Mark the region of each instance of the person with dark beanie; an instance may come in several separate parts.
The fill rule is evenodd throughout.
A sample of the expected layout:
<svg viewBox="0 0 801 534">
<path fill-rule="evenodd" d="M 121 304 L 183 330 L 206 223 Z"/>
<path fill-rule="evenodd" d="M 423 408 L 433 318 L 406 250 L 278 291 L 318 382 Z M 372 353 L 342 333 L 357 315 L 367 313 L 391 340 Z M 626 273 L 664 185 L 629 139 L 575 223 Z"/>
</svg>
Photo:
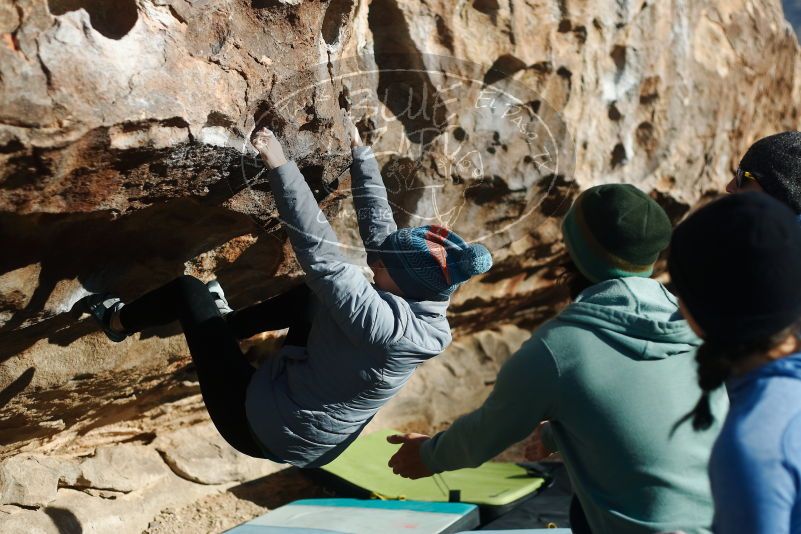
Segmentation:
<svg viewBox="0 0 801 534">
<path fill-rule="evenodd" d="M 798 333 L 801 310 L 801 231 L 794 213 L 785 205 L 764 194 L 752 192 L 722 198 L 698 210 L 674 231 L 668 267 L 685 315 L 704 342 L 696 354 L 698 381 L 703 393 L 694 410 L 677 424 L 681 426 L 690 418 L 695 429 L 703 431 L 717 421 L 710 409 L 710 397 L 725 384 L 732 404 L 712 453 L 709 471 L 715 505 L 714 531 L 718 533 L 776 534 L 801 532 L 801 344 Z"/>
<path fill-rule="evenodd" d="M 750 147 L 741 161 L 735 175 L 725 189 L 730 193 L 750 191 L 762 191 L 773 197 L 790 208 L 801 220 L 801 131 L 788 131 L 760 139 Z"/>
<path fill-rule="evenodd" d="M 570 290 L 578 290 L 572 303 L 552 320 L 544 324 L 502 367 L 489 397 L 479 409 L 456 420 L 451 427 L 433 437 L 413 433 L 390 437 L 391 442 L 403 444 L 389 462 L 395 473 L 412 479 L 481 464 L 535 432 L 540 458 L 558 450 L 561 454 L 577 497 L 570 510 L 571 531 L 577 534 L 595 533 L 636 534 L 681 530 L 691 534 L 709 532 L 714 511 L 707 473 L 708 457 L 719 427 L 698 433 L 688 426 L 670 435 L 674 422 L 691 409 L 701 392 L 695 381 L 694 352 L 700 341 L 680 314 L 677 300 L 663 285 L 650 277 L 660 253 L 669 244 L 672 228 L 666 213 L 653 199 L 632 185 L 610 184 L 590 188 L 578 197 L 561 224 L 565 245 L 572 263 L 569 267 Z M 712 395 L 712 412 L 722 417 L 727 407 L 726 395 L 721 392 Z"/>
</svg>

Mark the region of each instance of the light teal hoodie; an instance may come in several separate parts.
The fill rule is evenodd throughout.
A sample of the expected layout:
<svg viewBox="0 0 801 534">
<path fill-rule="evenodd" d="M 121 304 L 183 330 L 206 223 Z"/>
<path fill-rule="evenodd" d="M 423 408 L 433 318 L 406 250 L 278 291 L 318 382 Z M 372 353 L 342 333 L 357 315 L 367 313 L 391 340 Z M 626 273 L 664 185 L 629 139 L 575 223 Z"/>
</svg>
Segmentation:
<svg viewBox="0 0 801 534">
<path fill-rule="evenodd" d="M 707 468 L 711 447 L 719 431 L 719 422 L 707 432 L 694 432 L 691 424 L 683 424 L 671 435 L 674 424 L 694 407 L 701 393 L 695 375 L 694 351 L 700 342 L 679 314 L 676 298 L 659 283 L 651 279 L 636 277 L 604 281 L 587 289 L 557 317 L 542 326 L 502 368 L 492 393 L 481 408 L 456 420 L 452 426 L 424 444 L 422 454 L 425 464 L 436 472 L 480 465 L 529 435 L 542 420 L 551 420 L 550 445 L 560 451 L 593 532 L 622 534 L 683 530 L 688 533 L 709 532 L 713 511 Z M 729 403 L 721 390 L 711 400 L 717 422 L 723 421 Z"/>
</svg>

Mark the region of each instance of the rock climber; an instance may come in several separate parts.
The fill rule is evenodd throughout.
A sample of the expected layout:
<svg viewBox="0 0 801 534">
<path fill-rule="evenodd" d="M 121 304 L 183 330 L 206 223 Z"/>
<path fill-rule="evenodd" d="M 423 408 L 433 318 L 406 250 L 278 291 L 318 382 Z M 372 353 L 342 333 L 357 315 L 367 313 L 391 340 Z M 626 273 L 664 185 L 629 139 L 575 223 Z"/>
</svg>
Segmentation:
<svg viewBox="0 0 801 534">
<path fill-rule="evenodd" d="M 380 408 L 400 390 L 420 364 L 442 352 L 451 343 L 451 331 L 445 314 L 452 293 L 472 276 L 488 271 L 493 261 L 484 245 L 468 243 L 450 229 L 436 225 L 397 229 L 373 149 L 363 145 L 357 128 L 346 114 L 346 128 L 350 133 L 353 161 L 351 168 L 353 198 L 360 232 L 374 276 L 372 285 L 361 269 L 341 255 L 336 237 L 296 164 L 287 160 L 276 136 L 266 128 L 256 132 L 251 141 L 267 168 L 279 215 L 304 274 L 308 293 L 297 289 L 292 298 L 265 301 L 256 308 L 231 313 L 219 283 L 208 286 L 192 276 L 183 276 L 127 304 L 109 294 L 86 297 L 87 310 L 97 319 L 108 337 L 117 342 L 136 332 L 179 320 L 195 365 L 205 406 L 218 431 L 233 447 L 246 454 L 303 467 L 316 467 L 332 461 L 355 439 Z M 294 340 L 256 370 L 246 361 L 238 345 L 237 336 L 287 326 Z M 301 316 L 307 310 L 309 329 Z"/>
</svg>

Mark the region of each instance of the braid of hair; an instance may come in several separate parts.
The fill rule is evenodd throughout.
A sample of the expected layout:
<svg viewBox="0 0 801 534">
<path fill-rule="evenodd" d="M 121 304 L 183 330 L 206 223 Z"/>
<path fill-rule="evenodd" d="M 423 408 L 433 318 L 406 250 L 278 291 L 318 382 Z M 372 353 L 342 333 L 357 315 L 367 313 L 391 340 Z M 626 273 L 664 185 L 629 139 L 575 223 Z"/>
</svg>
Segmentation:
<svg viewBox="0 0 801 534">
<path fill-rule="evenodd" d="M 715 390 L 722 386 L 732 373 L 733 362 L 745 351 L 745 347 L 736 347 L 742 350 L 738 351 L 719 343 L 707 341 L 698 349 L 696 355 L 698 382 L 703 393 L 691 413 L 693 428 L 697 431 L 706 430 L 712 426 L 714 420 L 710 404 L 710 392 Z"/>
<path fill-rule="evenodd" d="M 773 335 L 754 341 L 743 343 L 733 344 L 712 340 L 705 341 L 698 349 L 696 355 L 698 381 L 702 394 L 693 410 L 680 419 L 674 426 L 671 435 L 682 424 L 691 419 L 693 427 L 696 431 L 707 430 L 714 422 L 714 417 L 711 410 L 710 399 L 710 393 L 722 386 L 732 374 L 735 364 L 761 354 L 765 354 L 784 340 L 792 333 L 801 339 L 801 321 Z"/>
</svg>

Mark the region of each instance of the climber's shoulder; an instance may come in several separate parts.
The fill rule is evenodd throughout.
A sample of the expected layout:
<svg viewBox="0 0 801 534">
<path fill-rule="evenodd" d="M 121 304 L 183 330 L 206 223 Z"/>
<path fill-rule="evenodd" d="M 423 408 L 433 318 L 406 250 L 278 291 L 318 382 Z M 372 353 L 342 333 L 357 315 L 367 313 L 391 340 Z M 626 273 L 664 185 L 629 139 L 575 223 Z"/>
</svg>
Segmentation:
<svg viewBox="0 0 801 534">
<path fill-rule="evenodd" d="M 441 353 L 451 342 L 452 338 L 450 325 L 446 316 L 447 302 L 426 302 L 410 301 L 388 292 L 377 290 L 378 295 L 385 300 L 392 311 L 396 334 L 389 345 L 389 351 L 405 354 L 417 353 L 422 356 L 431 356 Z"/>
</svg>

